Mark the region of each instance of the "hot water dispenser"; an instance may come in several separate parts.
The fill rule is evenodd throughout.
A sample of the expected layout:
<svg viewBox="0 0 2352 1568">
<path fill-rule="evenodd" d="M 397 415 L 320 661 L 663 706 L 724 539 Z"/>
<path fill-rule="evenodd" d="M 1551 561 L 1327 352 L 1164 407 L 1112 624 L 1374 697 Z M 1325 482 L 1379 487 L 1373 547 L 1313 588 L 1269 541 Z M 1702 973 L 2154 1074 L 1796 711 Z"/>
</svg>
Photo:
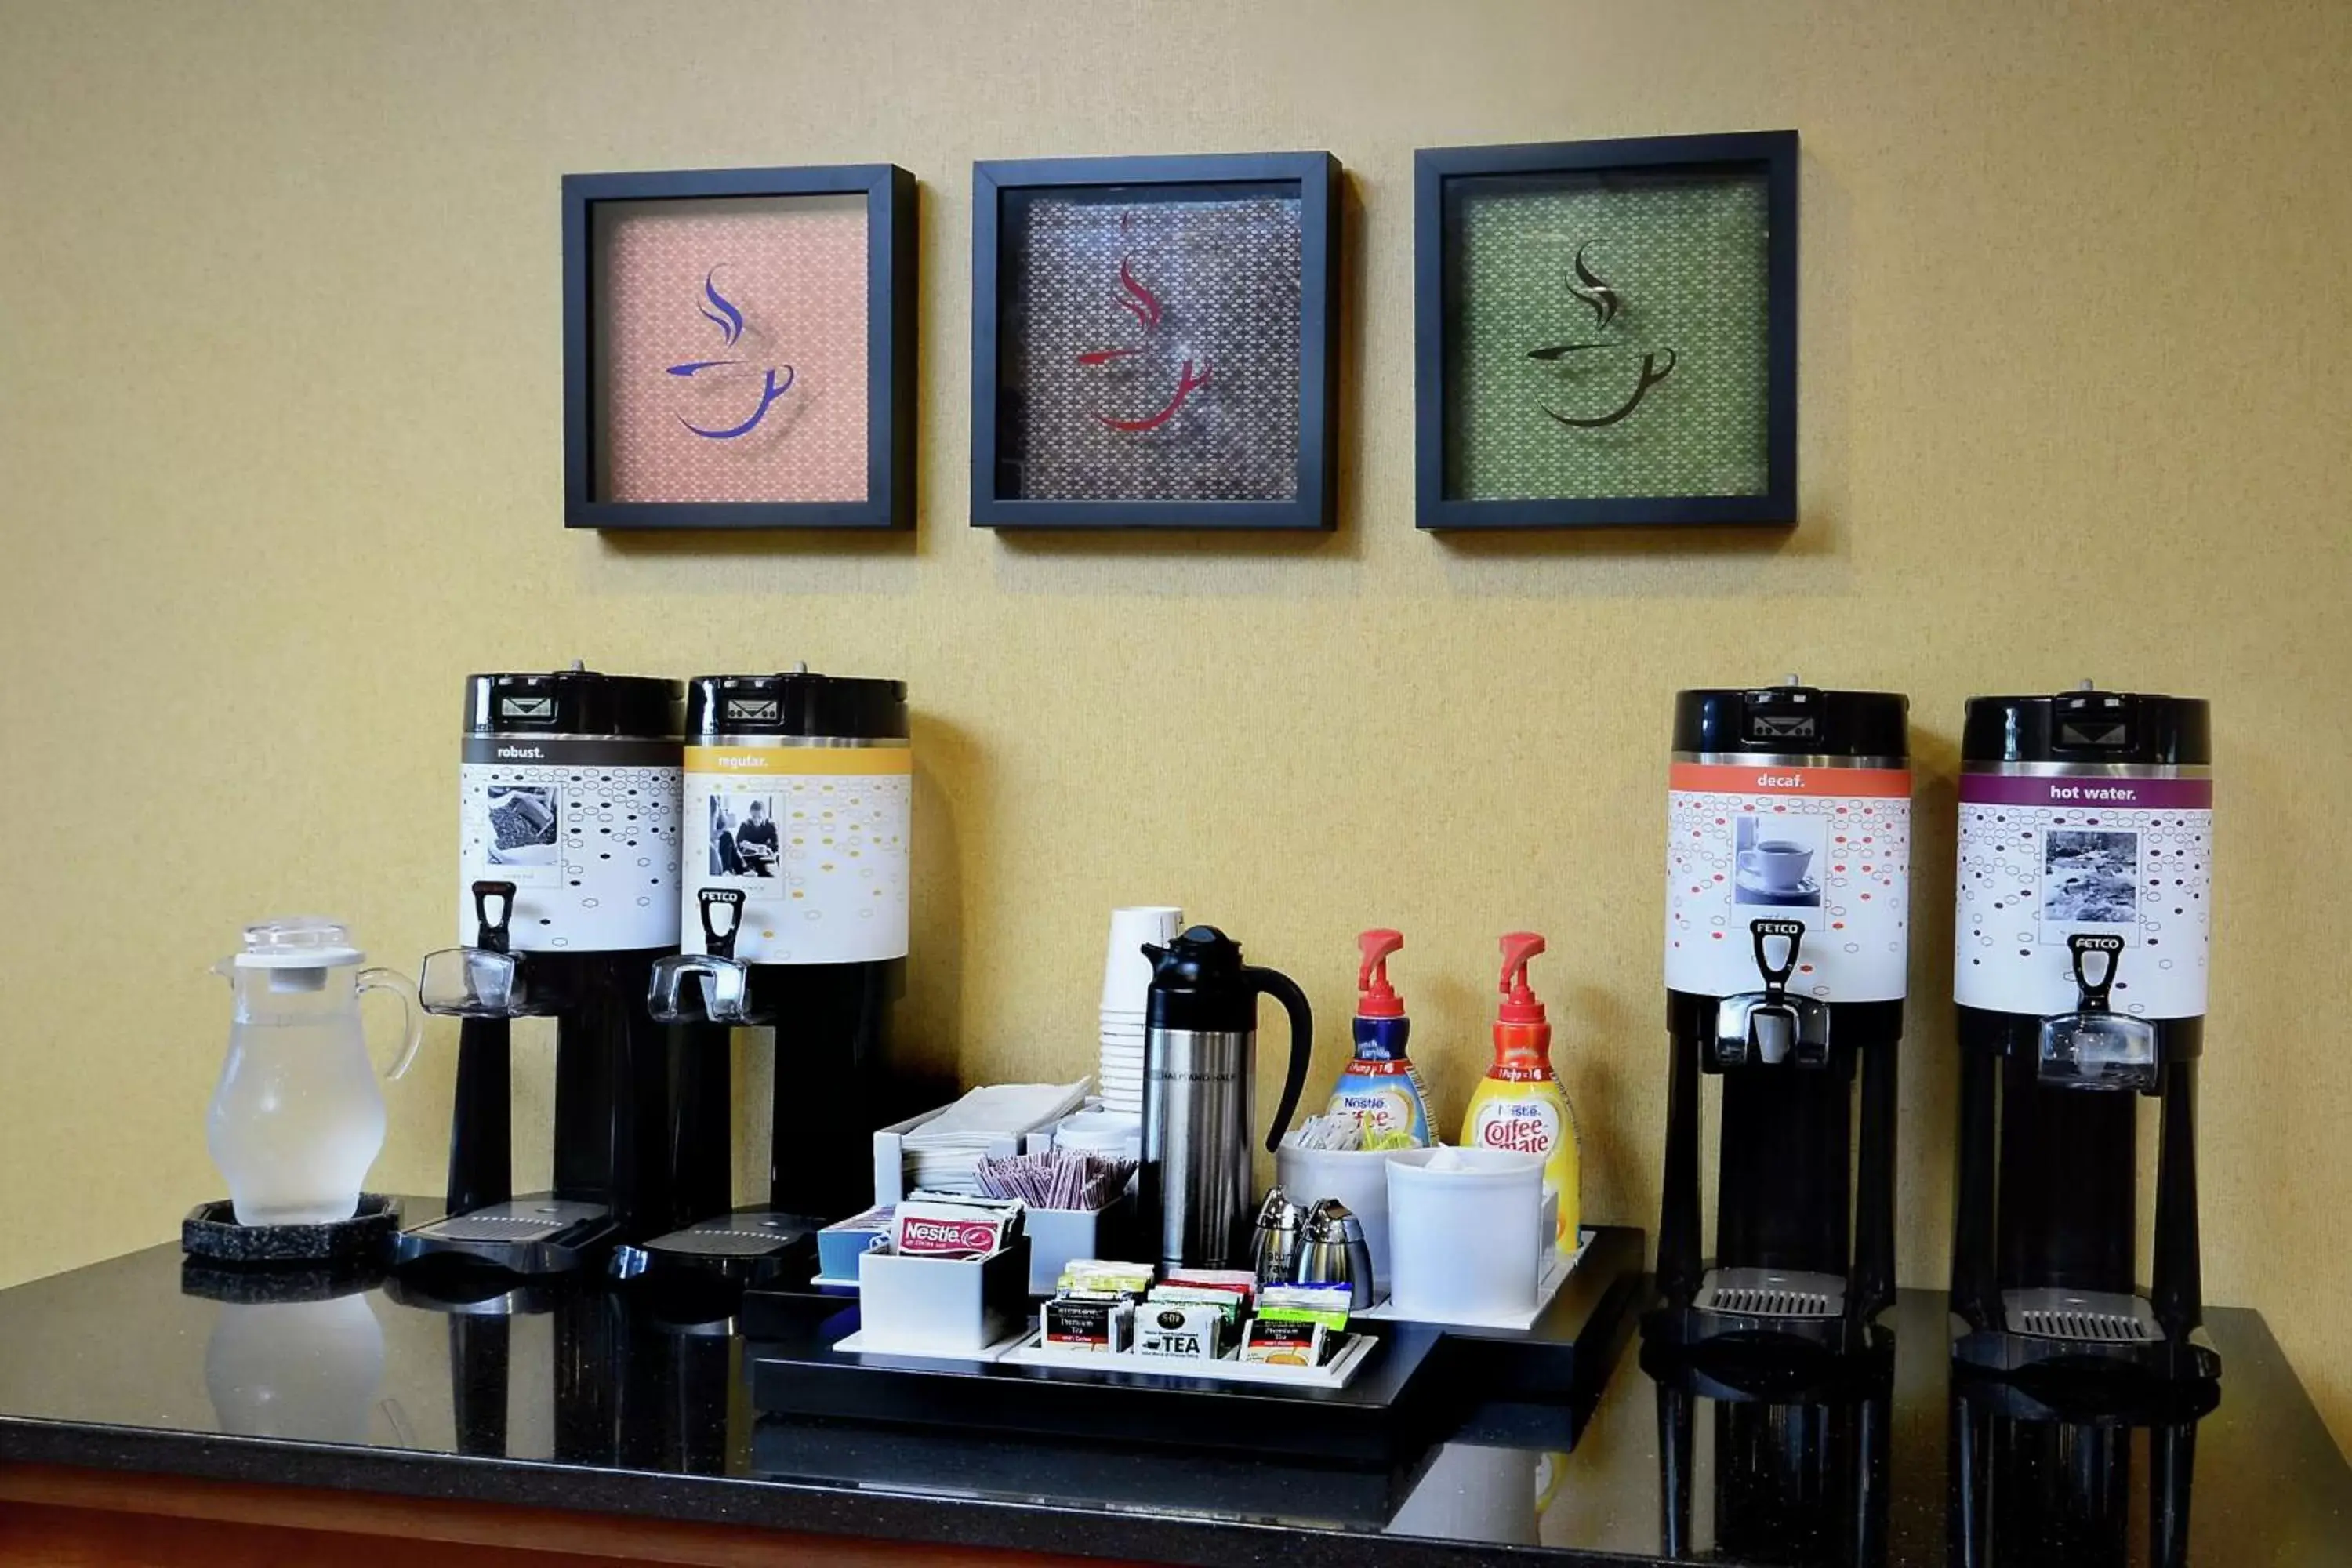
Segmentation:
<svg viewBox="0 0 2352 1568">
<path fill-rule="evenodd" d="M 2220 1364 L 2203 1333 L 2196 1171 L 2195 1079 L 2206 1007 L 2212 791 L 2208 705 L 2201 700 L 2096 690 L 2087 683 L 2073 693 L 1974 698 L 1967 704 L 1960 778 L 1955 985 L 1962 1071 L 1951 1301 L 1966 1327 L 1954 1344 L 1958 1362 L 1986 1373 L 2151 1374 L 2165 1382 L 2212 1380 Z M 2157 1155 L 2150 1289 L 2135 1290 L 2138 1106 L 2156 1101 Z"/>
</svg>

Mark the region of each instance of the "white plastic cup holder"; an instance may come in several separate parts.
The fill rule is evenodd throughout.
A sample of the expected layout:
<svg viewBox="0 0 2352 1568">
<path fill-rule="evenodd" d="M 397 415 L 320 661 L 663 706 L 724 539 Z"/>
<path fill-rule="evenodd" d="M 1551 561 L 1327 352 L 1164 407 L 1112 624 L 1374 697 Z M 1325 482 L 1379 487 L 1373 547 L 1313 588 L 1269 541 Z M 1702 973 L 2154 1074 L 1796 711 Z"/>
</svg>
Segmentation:
<svg viewBox="0 0 2352 1568">
<path fill-rule="evenodd" d="M 1523 1315 L 1534 1310 L 1543 1254 L 1543 1155 L 1496 1150 L 1423 1149 L 1394 1152 L 1386 1164 L 1391 1307 L 1399 1317 L 1437 1321 L 1474 1321 Z"/>
<path fill-rule="evenodd" d="M 1305 1208 L 1325 1198 L 1337 1199 L 1354 1215 L 1361 1226 L 1373 1267 L 1375 1292 L 1388 1289 L 1392 1279 L 1390 1191 L 1386 1166 L 1393 1156 L 1415 1151 L 1333 1151 L 1298 1148 L 1286 1138 L 1276 1152 L 1276 1184 L 1286 1196 Z"/>
</svg>

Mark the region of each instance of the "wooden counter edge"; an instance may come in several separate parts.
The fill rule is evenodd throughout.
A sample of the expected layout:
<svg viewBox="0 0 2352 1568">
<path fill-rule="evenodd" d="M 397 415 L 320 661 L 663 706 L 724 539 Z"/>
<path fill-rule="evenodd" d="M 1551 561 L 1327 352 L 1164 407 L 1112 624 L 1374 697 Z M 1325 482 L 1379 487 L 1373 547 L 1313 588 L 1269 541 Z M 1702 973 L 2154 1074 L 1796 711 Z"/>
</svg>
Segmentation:
<svg viewBox="0 0 2352 1568">
<path fill-rule="evenodd" d="M 584 1513 L 465 1500 L 426 1500 L 359 1491 L 195 1479 L 170 1475 L 0 1462 L 0 1542 L 4 1542 L 9 1504 L 514 1550 L 707 1568 L 762 1568 L 796 1560 L 856 1568 L 1104 1568 L 1102 1559 L 671 1521 L 627 1514 Z"/>
</svg>

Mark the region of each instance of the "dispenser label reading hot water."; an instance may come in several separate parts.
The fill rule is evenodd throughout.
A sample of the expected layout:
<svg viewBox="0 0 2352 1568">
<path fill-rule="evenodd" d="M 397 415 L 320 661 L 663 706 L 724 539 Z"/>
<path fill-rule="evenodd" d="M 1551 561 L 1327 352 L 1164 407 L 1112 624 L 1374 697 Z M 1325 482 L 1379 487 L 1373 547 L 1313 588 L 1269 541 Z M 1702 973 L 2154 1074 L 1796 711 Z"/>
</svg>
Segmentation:
<svg viewBox="0 0 2352 1568">
<path fill-rule="evenodd" d="M 2206 1012 L 2211 785 L 2208 779 L 1969 773 L 1960 779 L 1955 993 L 1961 1005 L 2043 1017 L 2074 1011 L 2079 1003 L 2068 939 L 2079 933 L 2119 938 L 2108 1005 L 2116 1012 L 2156 1020 L 2200 1016 Z"/>
<path fill-rule="evenodd" d="M 703 888 L 739 889 L 746 894 L 732 956 L 752 963 L 862 963 L 900 958 L 908 954 L 911 751 L 900 745 L 688 747 L 683 814 L 695 831 L 685 889 L 684 951 L 700 952 L 706 944 L 696 901 Z"/>
<path fill-rule="evenodd" d="M 1911 776 L 1907 770 L 1851 767 L 1780 767 L 1677 762 L 1672 766 L 1665 909 L 1665 981 L 1670 990 L 1720 998 L 1762 989 L 1751 927 L 1755 921 L 1798 921 L 1803 928 L 1797 968 L 1787 984 L 1792 994 L 1840 1002 L 1902 1000 L 1906 991 Z"/>
<path fill-rule="evenodd" d="M 473 884 L 481 880 L 511 881 L 518 889 L 509 930 L 513 951 L 628 951 L 671 948 L 677 939 L 679 835 L 677 746 L 658 741 L 508 735 L 467 737 L 460 772 L 459 942 L 471 944 L 478 935 Z"/>
</svg>

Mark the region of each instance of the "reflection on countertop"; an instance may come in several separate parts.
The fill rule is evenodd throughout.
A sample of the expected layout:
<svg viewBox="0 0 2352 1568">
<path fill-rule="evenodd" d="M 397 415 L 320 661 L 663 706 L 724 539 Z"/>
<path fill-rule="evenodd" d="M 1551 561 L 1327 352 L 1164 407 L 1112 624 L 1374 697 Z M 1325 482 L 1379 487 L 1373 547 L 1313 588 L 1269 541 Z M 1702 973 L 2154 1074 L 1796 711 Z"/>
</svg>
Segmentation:
<svg viewBox="0 0 2352 1568">
<path fill-rule="evenodd" d="M 164 1247 L 0 1292 L 0 1457 L 760 1524 L 1211 1563 L 1267 1550 L 1264 1531 L 1278 1531 L 1286 1565 L 1465 1563 L 1505 1545 L 1549 1558 L 1911 1564 L 2344 1563 L 2352 1552 L 2352 1477 L 2258 1316 L 2220 1310 L 2210 1325 L 2229 1369 L 2216 1410 L 2175 1430 L 2052 1419 L 2050 1412 L 1955 1394 L 1948 1378 L 1943 1297 L 1907 1291 L 1885 1321 L 1895 1342 L 1882 1376 L 1847 1398 L 1737 1398 L 1626 1353 L 1589 1415 L 1547 1401 L 1496 1397 L 1378 1464 L 1322 1464 L 1156 1447 L 1113 1431 L 1094 1442 L 1009 1440 L 985 1432 L 760 1418 L 747 1400 L 741 1342 L 724 1318 L 680 1321 L 647 1301 L 594 1289 L 436 1289 L 363 1273 L 244 1278 L 195 1268 Z"/>
</svg>

